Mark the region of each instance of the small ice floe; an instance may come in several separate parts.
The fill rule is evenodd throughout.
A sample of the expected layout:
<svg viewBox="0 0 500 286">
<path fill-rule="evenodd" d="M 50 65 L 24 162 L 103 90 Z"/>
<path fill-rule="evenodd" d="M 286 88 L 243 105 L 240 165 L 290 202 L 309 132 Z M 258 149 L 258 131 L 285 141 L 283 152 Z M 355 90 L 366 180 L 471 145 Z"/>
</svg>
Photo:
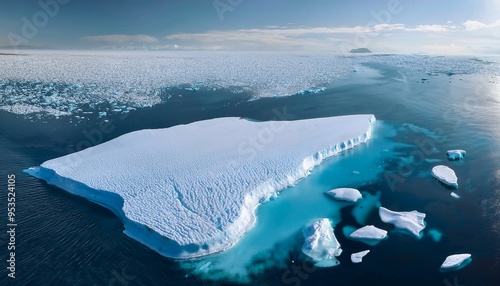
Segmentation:
<svg viewBox="0 0 500 286">
<path fill-rule="evenodd" d="M 341 245 L 336 238 L 329 219 L 323 218 L 304 228 L 303 232 L 305 239 L 302 249 L 302 252 L 314 260 L 317 267 L 331 267 L 340 264 L 336 257 L 342 253 Z"/>
<path fill-rule="evenodd" d="M 352 188 L 337 188 L 331 190 L 327 192 L 327 194 L 336 200 L 350 202 L 356 202 L 357 200 L 362 198 L 362 196 L 360 192 L 356 189 Z"/>
<path fill-rule="evenodd" d="M 424 219 L 426 215 L 425 213 L 421 213 L 417 211 L 403 212 L 396 212 L 380 206 L 379 211 L 379 216 L 383 222 L 393 224 L 396 228 L 408 231 L 418 237 L 420 236 L 420 232 L 425 228 L 425 223 Z"/>
<path fill-rule="evenodd" d="M 460 199 L 461 198 L 460 195 L 456 194 L 458 193 L 452 192 L 451 191 L 451 195 L 453 198 Z"/>
<path fill-rule="evenodd" d="M 464 158 L 466 154 L 466 151 L 458 149 L 454 149 L 456 150 L 448 150 L 447 153 L 448 160 L 460 160 Z"/>
<path fill-rule="evenodd" d="M 351 233 L 349 237 L 354 240 L 360 241 L 370 245 L 374 245 L 376 244 L 387 237 L 387 231 L 378 228 L 372 225 L 368 225 L 358 229 L 352 233 Z"/>
<path fill-rule="evenodd" d="M 448 271 L 458 270 L 461 269 L 466 266 L 471 262 L 471 254 L 454 254 L 456 255 L 451 255 L 447 257 L 441 266 L 441 270 Z"/>
<path fill-rule="evenodd" d="M 371 250 L 366 250 L 364 251 L 363 251 L 351 254 L 351 259 L 352 263 L 360 263 L 362 262 L 362 258 L 367 255 L 370 251 Z"/>
<path fill-rule="evenodd" d="M 107 116 L 107 112 L 101 111 L 103 112 L 98 112 L 98 117 L 101 118 Z"/>
<path fill-rule="evenodd" d="M 451 187 L 458 188 L 458 182 L 457 184 L 458 179 L 454 171 L 450 168 L 446 166 L 442 165 L 439 165 L 432 168 L 432 175 L 437 179 L 443 183 Z"/>
</svg>

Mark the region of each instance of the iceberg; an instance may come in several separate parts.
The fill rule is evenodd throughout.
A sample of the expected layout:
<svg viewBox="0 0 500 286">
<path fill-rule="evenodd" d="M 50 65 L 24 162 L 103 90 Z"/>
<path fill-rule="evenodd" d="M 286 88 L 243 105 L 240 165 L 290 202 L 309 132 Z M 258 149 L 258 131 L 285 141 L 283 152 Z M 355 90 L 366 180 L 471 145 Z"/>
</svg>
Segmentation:
<svg viewBox="0 0 500 286">
<path fill-rule="evenodd" d="M 441 266 L 441 270 L 457 270 L 461 268 L 463 266 L 465 266 L 470 262 L 471 254 L 454 254 L 456 255 L 451 255 L 447 257 Z"/>
<path fill-rule="evenodd" d="M 302 252 L 314 260 L 317 266 L 324 267 L 335 266 L 339 264 L 339 261 L 335 258 L 342 253 L 341 245 L 336 238 L 330 222 L 327 218 L 324 218 L 315 222 L 304 229 L 303 232 L 305 239 L 304 244 L 302 248 Z"/>
<path fill-rule="evenodd" d="M 308 175 L 314 167 L 326 159 L 365 142 L 370 139 L 375 117 L 371 115 L 352 115 L 345 116 L 289 121 L 275 121 L 259 122 L 232 117 L 207 120 L 163 129 L 135 131 L 96 146 L 71 154 L 44 162 L 38 167 L 28 168 L 25 172 L 76 195 L 84 197 L 113 211 L 124 223 L 124 233 L 164 256 L 182 259 L 204 256 L 226 250 L 239 241 L 242 236 L 253 227 L 256 220 L 255 211 L 256 207 Z"/>
<path fill-rule="evenodd" d="M 379 211 L 379 215 L 382 221 L 386 223 L 393 224 L 396 228 L 406 230 L 418 237 L 420 233 L 425 227 L 425 223 L 424 219 L 426 215 L 417 211 L 405 212 L 396 212 L 380 206 Z"/>
<path fill-rule="evenodd" d="M 446 166 L 442 165 L 439 165 L 432 168 L 432 175 L 437 179 L 443 183 L 449 186 L 454 188 L 458 188 L 458 182 L 457 184 L 458 179 L 454 171 L 450 168 Z"/>
<path fill-rule="evenodd" d="M 453 192 L 452 191 L 450 195 L 454 198 L 459 199 L 461 198 L 460 195 L 456 194 L 458 193 Z"/>
<path fill-rule="evenodd" d="M 464 158 L 466 154 L 466 151 L 458 149 L 454 150 L 448 150 L 447 152 L 447 156 L 449 160 L 460 160 Z"/>
<path fill-rule="evenodd" d="M 351 202 L 356 202 L 357 200 L 362 198 L 362 196 L 360 192 L 356 189 L 350 188 L 337 188 L 329 191 L 326 193 L 329 195 L 333 198 L 337 200 Z"/>
<path fill-rule="evenodd" d="M 363 251 L 351 254 L 351 259 L 352 263 L 360 263 L 362 262 L 362 258 L 367 255 L 370 251 L 371 250 L 366 250 L 364 251 Z"/>
<path fill-rule="evenodd" d="M 372 245 L 379 242 L 387 237 L 387 231 L 384 230 L 376 227 L 372 225 L 368 225 L 358 229 L 352 233 L 351 233 L 349 237 L 354 240 L 356 240 Z"/>
</svg>

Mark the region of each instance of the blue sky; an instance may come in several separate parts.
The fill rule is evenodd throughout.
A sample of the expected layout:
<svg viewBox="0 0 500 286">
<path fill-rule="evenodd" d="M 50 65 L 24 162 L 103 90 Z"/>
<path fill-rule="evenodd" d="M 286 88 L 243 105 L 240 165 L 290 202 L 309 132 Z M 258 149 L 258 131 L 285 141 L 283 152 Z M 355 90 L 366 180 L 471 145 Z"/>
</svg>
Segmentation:
<svg viewBox="0 0 500 286">
<path fill-rule="evenodd" d="M 171 1 L 145 0 L 0 0 L 0 46 L 42 46 L 60 49 L 118 49 L 163 50 L 291 50 L 344 52 L 352 48 L 367 47 L 375 52 L 409 53 L 468 54 L 474 53 L 500 54 L 500 1 L 496 0 L 412 0 L 374 0 L 370 1 L 324 0 L 310 1 L 288 0 L 175 0 Z"/>
</svg>

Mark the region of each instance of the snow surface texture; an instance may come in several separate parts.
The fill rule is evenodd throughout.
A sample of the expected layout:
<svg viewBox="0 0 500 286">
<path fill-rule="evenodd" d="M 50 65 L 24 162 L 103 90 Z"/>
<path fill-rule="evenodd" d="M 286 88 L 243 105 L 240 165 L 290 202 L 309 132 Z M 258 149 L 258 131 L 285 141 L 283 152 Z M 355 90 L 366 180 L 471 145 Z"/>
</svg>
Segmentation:
<svg viewBox="0 0 500 286">
<path fill-rule="evenodd" d="M 356 240 L 383 240 L 387 235 L 387 231 L 378 228 L 372 225 L 368 225 L 358 229 L 352 233 L 350 234 L 350 238 Z"/>
<path fill-rule="evenodd" d="M 119 112 L 126 112 L 131 109 L 151 106 L 179 95 L 176 88 L 194 92 L 201 92 L 200 87 L 212 90 L 224 88 L 235 92 L 250 91 L 255 98 L 273 96 L 282 96 L 313 93 L 325 91 L 324 86 L 348 77 L 355 69 L 362 69 L 362 63 L 383 63 L 400 68 L 402 74 L 426 73 L 432 75 L 486 74 L 499 77 L 500 71 L 497 64 L 489 64 L 496 61 L 496 57 L 447 57 L 420 55 L 354 56 L 337 55 L 330 53 L 294 52 L 198 52 L 178 51 L 146 52 L 23 51 L 20 56 L 0 56 L 0 109 L 19 114 L 46 113 L 57 116 L 69 115 L 83 111 L 96 113 L 105 111 L 101 105 L 109 105 L 108 111 Z"/>
<path fill-rule="evenodd" d="M 366 256 L 370 251 L 371 250 L 367 250 L 363 251 L 351 254 L 351 259 L 352 263 L 361 263 L 364 256 Z"/>
<path fill-rule="evenodd" d="M 437 179 L 443 183 L 449 186 L 456 188 L 458 188 L 458 182 L 457 184 L 458 179 L 454 171 L 450 168 L 446 166 L 442 165 L 439 165 L 432 168 L 432 175 Z"/>
<path fill-rule="evenodd" d="M 447 151 L 447 155 L 449 160 L 460 160 L 464 158 L 466 154 L 466 151 L 456 149 L 458 150 L 449 150 Z"/>
<path fill-rule="evenodd" d="M 356 189 L 350 188 L 337 188 L 329 191 L 326 193 L 329 195 L 333 198 L 337 200 L 351 202 L 355 202 L 362 197 L 361 193 Z"/>
<path fill-rule="evenodd" d="M 180 258 L 196 257 L 222 251 L 230 247 L 253 226 L 255 219 L 254 212 L 259 203 L 267 201 L 279 191 L 306 177 L 311 170 L 325 159 L 369 140 L 375 117 L 371 115 L 354 115 L 304 120 L 257 122 L 236 118 L 218 118 L 164 129 L 135 131 L 91 148 L 72 154 L 44 162 L 40 167 L 31 168 L 25 171 L 67 191 L 87 198 L 111 209 L 124 221 L 125 233 L 165 256 Z"/>
<path fill-rule="evenodd" d="M 441 269 L 445 270 L 460 267 L 463 262 L 471 257 L 471 254 L 458 254 L 454 255 L 451 255 L 447 257 L 441 266 Z"/>
<path fill-rule="evenodd" d="M 302 248 L 302 252 L 313 259 L 316 263 L 317 266 L 335 266 L 340 264 L 336 258 L 338 256 L 342 253 L 341 246 L 334 234 L 330 221 L 326 218 L 319 220 L 310 225 L 305 227 L 303 231 L 305 241 Z"/>
<path fill-rule="evenodd" d="M 379 211 L 379 216 L 383 222 L 393 224 L 396 228 L 406 230 L 418 237 L 421 231 L 425 228 L 425 224 L 424 219 L 426 215 L 417 211 L 405 212 L 396 212 L 380 206 Z"/>
</svg>

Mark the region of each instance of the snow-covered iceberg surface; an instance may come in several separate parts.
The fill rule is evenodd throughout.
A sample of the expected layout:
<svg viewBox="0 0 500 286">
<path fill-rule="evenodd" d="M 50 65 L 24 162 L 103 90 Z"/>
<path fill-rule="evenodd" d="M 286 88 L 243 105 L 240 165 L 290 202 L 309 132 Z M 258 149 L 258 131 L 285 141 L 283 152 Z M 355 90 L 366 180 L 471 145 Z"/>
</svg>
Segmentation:
<svg viewBox="0 0 500 286">
<path fill-rule="evenodd" d="M 454 171 L 450 168 L 446 166 L 442 165 L 439 165 L 432 168 L 432 175 L 437 179 L 443 183 L 451 187 L 458 188 L 458 182 L 457 184 L 458 179 Z"/>
<path fill-rule="evenodd" d="M 364 256 L 366 256 L 370 251 L 371 250 L 367 250 L 363 251 L 351 254 L 351 259 L 352 263 L 361 263 Z"/>
<path fill-rule="evenodd" d="M 191 258 L 225 250 L 234 244 L 255 224 L 255 208 L 278 192 L 308 175 L 312 168 L 327 158 L 369 140 L 375 117 L 371 115 L 353 115 L 305 120 L 257 122 L 236 118 L 218 118 L 164 129 L 136 131 L 79 152 L 44 162 L 40 167 L 29 168 L 26 172 L 74 194 L 79 195 L 113 210 L 124 222 L 126 234 L 165 256 L 177 258 Z"/>
<path fill-rule="evenodd" d="M 441 270 L 456 270 L 460 269 L 470 263 L 471 254 L 454 254 L 456 255 L 451 255 L 447 257 L 441 266 Z"/>
<path fill-rule="evenodd" d="M 349 237 L 354 240 L 360 241 L 366 243 L 370 245 L 373 245 L 379 242 L 387 237 L 387 231 L 384 230 L 376 227 L 372 225 L 368 225 L 358 229 L 352 233 L 351 233 Z"/>
<path fill-rule="evenodd" d="M 362 198 L 362 194 L 356 189 L 350 188 L 337 188 L 331 190 L 327 192 L 328 195 L 337 200 L 349 202 L 356 202 L 357 200 Z"/>
<path fill-rule="evenodd" d="M 396 228 L 406 230 L 418 237 L 420 233 L 425 227 L 425 223 L 424 219 L 426 215 L 417 211 L 405 212 L 396 212 L 380 206 L 379 211 L 379 216 L 383 222 L 393 224 Z"/>
<path fill-rule="evenodd" d="M 335 258 L 342 253 L 341 245 L 336 238 L 330 222 L 327 218 L 323 218 L 304 228 L 303 232 L 305 239 L 302 249 L 303 253 L 310 257 L 316 262 L 316 266 L 324 267 L 335 266 L 339 264 L 339 261 Z"/>
<path fill-rule="evenodd" d="M 464 158 L 466 154 L 466 151 L 458 149 L 454 150 L 448 150 L 447 152 L 447 156 L 449 160 L 460 160 Z"/>
</svg>

